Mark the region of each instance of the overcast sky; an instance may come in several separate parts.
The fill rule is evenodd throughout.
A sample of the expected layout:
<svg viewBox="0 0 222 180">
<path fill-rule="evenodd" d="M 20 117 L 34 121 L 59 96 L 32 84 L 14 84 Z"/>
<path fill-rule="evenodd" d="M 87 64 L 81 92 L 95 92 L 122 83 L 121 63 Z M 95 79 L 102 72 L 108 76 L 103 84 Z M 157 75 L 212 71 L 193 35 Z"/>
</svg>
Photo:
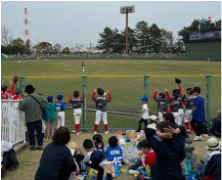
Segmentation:
<svg viewBox="0 0 222 180">
<path fill-rule="evenodd" d="M 185 26 L 188 26 L 195 19 L 207 18 L 208 16 L 212 16 L 213 21 L 221 17 L 221 1 L 198 1 L 194 2 L 190 1 L 184 2 L 172 2 L 134 1 L 104 1 L 90 2 L 66 1 L 68 2 L 50 1 L 46 2 L 42 1 L 21 1 L 1 2 L 1 3 L 1 25 L 6 26 L 13 35 L 14 40 L 19 37 L 24 39 L 24 31 L 25 27 L 24 22 L 24 8 L 28 8 L 28 19 L 29 23 L 28 28 L 30 32 L 29 39 L 31 39 L 33 45 L 36 44 L 38 38 L 40 42 L 46 41 L 52 44 L 58 43 L 65 47 L 75 47 L 76 43 L 79 45 L 82 44 L 88 48 L 90 43 L 96 45 L 99 38 L 99 33 L 103 32 L 103 29 L 107 26 L 113 29 L 116 28 L 121 31 L 125 29 L 125 15 L 119 13 L 120 6 L 131 5 L 135 5 L 135 14 L 129 14 L 129 27 L 134 28 L 137 22 L 143 20 L 148 22 L 149 27 L 152 23 L 156 23 L 160 27 L 172 32 L 176 36 L 177 32 Z"/>
</svg>

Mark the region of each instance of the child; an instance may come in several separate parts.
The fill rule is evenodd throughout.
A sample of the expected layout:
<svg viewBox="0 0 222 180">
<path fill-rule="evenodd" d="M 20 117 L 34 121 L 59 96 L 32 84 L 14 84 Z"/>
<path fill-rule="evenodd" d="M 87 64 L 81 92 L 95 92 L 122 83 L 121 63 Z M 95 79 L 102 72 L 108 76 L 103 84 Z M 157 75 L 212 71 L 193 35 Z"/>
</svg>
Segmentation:
<svg viewBox="0 0 222 180">
<path fill-rule="evenodd" d="M 121 166 L 123 163 L 123 155 L 121 147 L 118 145 L 118 141 L 116 137 L 114 136 L 113 136 L 109 138 L 109 145 L 106 150 L 106 153 L 105 154 L 108 161 L 113 161 L 115 165 Z"/>
<path fill-rule="evenodd" d="M 73 142 L 69 143 L 67 147 L 70 149 L 71 154 L 73 157 L 73 159 L 75 163 L 76 167 L 76 171 L 75 172 L 71 172 L 70 176 L 69 176 L 68 180 L 78 180 L 76 176 L 80 173 L 80 169 L 76 159 L 75 160 L 75 156 L 74 158 L 76 151 L 77 153 L 78 148 L 77 144 Z"/>
<path fill-rule="evenodd" d="M 48 100 L 48 104 L 46 108 L 48 114 L 49 120 L 47 122 L 47 141 L 50 137 L 50 130 L 51 132 L 51 138 L 54 134 L 54 128 L 56 117 L 55 113 L 56 109 L 55 104 L 51 101 L 53 101 L 53 96 L 48 96 L 47 99 Z"/>
<path fill-rule="evenodd" d="M 45 138 L 44 134 L 45 136 L 46 127 L 44 121 L 48 121 L 49 118 L 48 115 L 46 107 L 41 108 L 42 110 L 42 134 L 43 140 L 44 142 L 50 140 L 46 137 L 45 139 L 44 136 Z M 39 95 L 43 97 L 45 96 L 42 94 L 37 94 Z"/>
<path fill-rule="evenodd" d="M 12 100 L 22 100 L 22 97 L 20 95 L 20 89 L 18 88 L 16 88 L 14 92 L 13 90 L 11 94 Z"/>
<path fill-rule="evenodd" d="M 58 116 L 58 120 L 57 129 L 61 126 L 65 126 L 65 111 L 67 108 L 64 102 L 62 102 L 63 96 L 62 94 L 58 94 L 57 97 L 58 101 L 55 103 L 56 109 L 58 113 L 57 116 Z"/>
<path fill-rule="evenodd" d="M 94 148 L 94 150 L 99 150 L 104 153 L 105 153 L 104 150 L 105 152 L 104 148 L 104 144 L 102 140 L 102 136 L 99 134 L 97 134 L 93 136 Z"/>
<path fill-rule="evenodd" d="M 152 114 L 149 118 L 150 120 L 150 124 L 146 127 L 151 128 L 157 130 L 158 128 L 158 124 L 156 120 L 157 120 L 157 116 L 153 115 Z"/>
<path fill-rule="evenodd" d="M 90 179 L 103 180 L 104 170 L 99 164 L 103 161 L 103 153 L 100 151 L 97 150 L 93 152 L 90 158 L 91 162 L 91 163 L 87 165 L 86 170 L 86 179 Z"/>
<path fill-rule="evenodd" d="M 181 124 L 179 124 L 178 119 L 179 119 L 179 115 L 178 111 L 180 106 L 180 102 L 178 101 L 179 95 L 177 93 L 173 93 L 172 96 L 173 99 L 170 104 L 169 113 L 173 112 L 171 113 L 173 114 L 175 118 L 175 122 L 178 123 L 179 127 Z"/>
<path fill-rule="evenodd" d="M 89 139 L 85 139 L 83 143 L 83 147 L 85 148 L 86 152 L 85 156 L 83 160 L 83 162 L 86 166 L 90 163 L 90 159 L 91 155 L 94 150 L 93 146 L 93 142 Z"/>
<path fill-rule="evenodd" d="M 207 153 L 204 160 L 204 165 L 207 166 L 207 165 L 212 153 L 216 152 L 214 151 L 219 151 L 220 147 L 220 142 L 217 141 L 217 139 L 212 137 L 213 138 L 209 138 L 207 141 L 207 143 L 206 150 L 207 148 Z"/>
<path fill-rule="evenodd" d="M 136 163 L 132 165 L 128 168 L 134 170 L 135 170 L 141 166 L 145 169 L 146 165 L 149 165 L 149 168 L 153 167 L 152 166 L 156 161 L 156 156 L 154 151 L 152 150 L 150 145 L 147 140 L 143 140 L 139 143 L 139 147 L 140 146 L 142 151 L 139 152 L 139 154 L 140 158 L 135 162 Z M 144 156 L 145 154 L 145 158 L 144 160 Z"/>
<path fill-rule="evenodd" d="M 142 114 L 142 117 L 140 121 L 139 122 L 139 127 L 137 131 L 134 132 L 140 132 L 141 128 L 141 125 L 144 121 L 145 127 L 147 126 L 147 122 L 149 115 L 149 109 L 147 104 L 148 98 L 147 96 L 143 96 L 143 97 L 139 99 L 141 100 L 143 105 L 142 106 L 142 110 L 138 110 L 140 111 L 138 112 Z"/>
<path fill-rule="evenodd" d="M 103 96 L 104 92 L 103 89 L 99 88 L 97 89 L 95 89 L 92 95 L 91 99 L 96 102 L 96 114 L 95 125 L 94 134 L 97 134 L 97 130 L 102 117 L 104 125 L 105 133 L 106 134 L 108 134 L 109 133 L 108 128 L 107 114 L 106 107 L 107 102 L 110 102 L 112 99 L 111 95 L 108 89 L 107 88 L 107 93 L 109 97 L 108 98 Z M 100 97 L 95 97 L 96 92 L 98 92 L 99 96 Z"/>
<path fill-rule="evenodd" d="M 9 81 L 9 82 L 11 85 L 11 89 L 7 90 L 8 87 L 4 84 L 3 85 L 4 81 L 3 79 L 1 89 L 1 99 L 9 99 L 9 95 L 14 91 L 14 84 L 15 86 L 14 82 L 12 85 L 12 80 Z"/>
<path fill-rule="evenodd" d="M 82 112 L 81 107 L 81 103 L 83 103 L 83 100 L 81 94 L 80 95 L 79 91 L 74 91 L 73 93 L 74 97 L 72 100 L 69 93 L 68 96 L 68 102 L 72 104 L 73 109 L 74 121 L 75 123 L 76 135 L 82 134 L 81 133 L 79 130 L 80 124 L 81 114 Z"/>
<path fill-rule="evenodd" d="M 187 91 L 187 95 L 189 96 L 185 96 L 185 94 L 182 99 L 183 103 L 186 107 L 186 109 L 184 117 L 184 122 L 186 126 L 187 132 L 192 132 L 193 134 L 193 127 L 190 131 L 189 122 L 190 124 L 192 116 L 191 114 L 192 110 L 193 102 L 196 97 L 193 94 L 193 88 L 188 88 L 186 89 Z"/>
<path fill-rule="evenodd" d="M 158 114 L 159 122 L 162 122 L 163 120 L 162 114 L 163 116 L 163 114 L 168 112 L 168 104 L 170 101 L 170 100 L 165 98 L 165 94 L 163 93 L 159 93 L 158 96 L 159 94 L 159 98 L 156 98 L 157 92 L 158 94 L 158 89 L 156 89 L 153 95 L 153 99 L 157 102 L 158 106 Z"/>
<path fill-rule="evenodd" d="M 180 128 L 179 127 L 179 125 L 175 122 L 175 118 L 173 114 L 171 113 L 165 113 L 163 116 L 163 120 L 166 121 L 170 121 L 172 124 L 174 129 Z"/>
</svg>

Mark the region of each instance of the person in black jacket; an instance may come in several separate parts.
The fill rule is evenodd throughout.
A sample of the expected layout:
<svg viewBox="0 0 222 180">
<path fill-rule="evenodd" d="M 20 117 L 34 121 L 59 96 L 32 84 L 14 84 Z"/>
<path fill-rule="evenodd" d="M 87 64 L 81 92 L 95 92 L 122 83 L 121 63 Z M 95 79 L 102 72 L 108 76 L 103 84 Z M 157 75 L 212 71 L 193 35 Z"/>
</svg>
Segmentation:
<svg viewBox="0 0 222 180">
<path fill-rule="evenodd" d="M 212 156 L 209 161 L 205 169 L 205 173 L 208 177 L 210 175 L 214 177 L 214 180 L 221 180 L 221 153 L 219 153 L 212 155 Z"/>
<path fill-rule="evenodd" d="M 72 156 L 70 152 L 70 149 L 66 146 L 65 145 L 69 142 L 70 138 L 70 134 L 68 129 L 65 127 L 60 127 L 56 132 L 53 137 L 52 140 L 53 142 L 48 144 L 45 148 L 42 155 L 40 162 L 40 164 L 35 175 L 35 180 L 67 180 L 69 177 L 70 173 L 76 170 L 76 166 Z"/>
<path fill-rule="evenodd" d="M 185 180 L 185 178 L 182 174 L 182 172 L 180 162 L 186 157 L 184 149 L 185 145 L 185 139 L 186 129 L 183 127 L 179 127 L 178 129 L 174 130 L 172 125 L 173 124 L 168 121 L 164 121 L 159 124 L 159 126 L 160 132 L 150 128 L 146 128 L 145 131 L 146 137 L 155 153 L 156 153 L 156 162 L 153 166 L 151 170 L 151 172 L 152 180 Z M 161 137 L 163 141 L 159 141 L 152 135 L 156 135 Z M 178 134 L 176 139 L 172 138 L 172 134 Z M 164 133 L 165 130 L 168 133 Z"/>
</svg>

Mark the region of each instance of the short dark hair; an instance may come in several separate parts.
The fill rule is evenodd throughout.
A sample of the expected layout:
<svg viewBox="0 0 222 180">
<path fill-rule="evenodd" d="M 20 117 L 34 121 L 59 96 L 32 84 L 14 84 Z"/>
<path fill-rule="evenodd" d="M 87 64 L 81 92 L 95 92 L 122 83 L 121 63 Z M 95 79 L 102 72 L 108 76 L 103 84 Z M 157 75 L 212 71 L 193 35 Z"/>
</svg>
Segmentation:
<svg viewBox="0 0 222 180">
<path fill-rule="evenodd" d="M 95 141 L 100 143 L 101 141 L 102 143 L 102 136 L 99 134 L 95 134 L 92 139 Z"/>
<path fill-rule="evenodd" d="M 151 147 L 148 141 L 149 140 L 142 140 L 139 144 L 140 147 L 143 148 L 149 148 L 150 150 Z"/>
<path fill-rule="evenodd" d="M 168 128 L 168 126 L 173 127 L 171 122 L 169 121 L 162 121 L 159 125 L 159 129 L 161 133 L 164 133 L 164 128 Z"/>
<path fill-rule="evenodd" d="M 83 147 L 86 149 L 94 148 L 93 147 L 93 143 L 91 139 L 85 139 L 83 143 Z"/>
<path fill-rule="evenodd" d="M 171 113 L 167 113 L 163 114 L 163 116 L 166 120 L 170 121 L 173 125 L 175 122 L 175 118 L 173 114 Z"/>
<path fill-rule="evenodd" d="M 74 91 L 73 93 L 74 97 L 78 97 L 79 95 L 79 91 Z"/>
<path fill-rule="evenodd" d="M 69 131 L 67 127 L 61 126 L 60 128 L 56 130 L 55 134 L 53 135 L 52 140 L 53 142 L 60 145 L 64 145 L 68 143 L 70 140 L 70 135 Z"/>
<path fill-rule="evenodd" d="M 98 88 L 97 90 L 98 94 L 102 96 L 104 94 L 104 90 L 102 88 Z"/>
<path fill-rule="evenodd" d="M 115 136 L 111 136 L 113 137 L 110 137 L 108 142 L 109 142 L 110 147 L 114 147 L 113 148 L 117 146 L 118 145 L 118 141 L 116 137 Z"/>
</svg>

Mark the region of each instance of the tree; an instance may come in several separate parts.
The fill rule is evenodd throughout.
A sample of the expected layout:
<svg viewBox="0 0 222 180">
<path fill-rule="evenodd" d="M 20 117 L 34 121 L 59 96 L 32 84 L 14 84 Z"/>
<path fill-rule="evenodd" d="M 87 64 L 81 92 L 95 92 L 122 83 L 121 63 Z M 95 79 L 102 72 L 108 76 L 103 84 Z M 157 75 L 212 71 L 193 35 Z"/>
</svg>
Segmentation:
<svg viewBox="0 0 222 180">
<path fill-rule="evenodd" d="M 161 48 L 161 31 L 158 26 L 157 26 L 155 23 L 151 25 L 149 29 L 149 32 L 151 40 L 151 47 L 153 52 L 158 53 L 160 52 Z"/>
<path fill-rule="evenodd" d="M 1 26 L 1 42 L 3 46 L 7 46 L 11 44 L 13 40 L 13 36 L 12 35 L 9 31 L 5 26 Z"/>
<path fill-rule="evenodd" d="M 150 39 L 148 24 L 148 23 L 144 21 L 141 21 L 136 24 L 135 34 L 137 39 L 137 43 L 136 48 L 137 48 L 137 52 L 140 52 L 145 53 L 149 51 L 151 46 Z"/>
<path fill-rule="evenodd" d="M 70 54 L 69 48 L 67 46 L 66 49 L 65 47 L 61 53 L 66 54 Z"/>
<path fill-rule="evenodd" d="M 40 53 L 44 54 L 48 54 L 50 51 L 51 49 L 52 51 L 52 44 L 51 44 L 47 42 L 43 42 L 39 43 L 39 49 Z"/>
<path fill-rule="evenodd" d="M 60 44 L 56 43 L 53 47 L 53 53 L 56 54 L 57 52 L 57 55 L 60 51 L 61 46 L 62 47 Z"/>
</svg>

